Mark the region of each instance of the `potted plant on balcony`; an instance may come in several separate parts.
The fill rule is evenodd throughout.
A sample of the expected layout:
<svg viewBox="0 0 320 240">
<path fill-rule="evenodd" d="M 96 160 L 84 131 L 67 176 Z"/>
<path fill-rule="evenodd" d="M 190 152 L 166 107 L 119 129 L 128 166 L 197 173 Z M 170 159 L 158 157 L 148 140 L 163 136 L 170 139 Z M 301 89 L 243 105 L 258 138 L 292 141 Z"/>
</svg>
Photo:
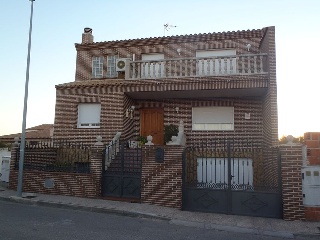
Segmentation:
<svg viewBox="0 0 320 240">
<path fill-rule="evenodd" d="M 147 143 L 147 138 L 143 136 L 139 136 L 137 140 L 139 141 L 139 145 L 140 147 L 146 143 Z"/>
<path fill-rule="evenodd" d="M 166 125 L 164 128 L 164 138 L 165 144 L 169 142 L 170 141 L 171 141 L 172 136 L 177 136 L 179 131 L 178 128 L 178 126 L 173 124 L 169 124 L 171 125 Z"/>
</svg>

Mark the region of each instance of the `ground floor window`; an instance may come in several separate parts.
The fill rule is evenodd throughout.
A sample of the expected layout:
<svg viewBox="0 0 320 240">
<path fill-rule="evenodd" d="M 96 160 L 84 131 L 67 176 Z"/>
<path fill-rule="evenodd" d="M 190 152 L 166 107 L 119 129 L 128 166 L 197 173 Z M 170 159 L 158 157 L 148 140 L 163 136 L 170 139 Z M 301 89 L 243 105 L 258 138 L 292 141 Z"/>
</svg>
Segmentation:
<svg viewBox="0 0 320 240">
<path fill-rule="evenodd" d="M 234 108 L 232 107 L 193 107 L 192 110 L 192 130 L 207 131 L 223 131 L 234 130 Z"/>
<path fill-rule="evenodd" d="M 100 120 L 101 108 L 101 104 L 99 103 L 79 103 L 78 108 L 78 128 L 99 128 L 100 126 Z"/>
</svg>

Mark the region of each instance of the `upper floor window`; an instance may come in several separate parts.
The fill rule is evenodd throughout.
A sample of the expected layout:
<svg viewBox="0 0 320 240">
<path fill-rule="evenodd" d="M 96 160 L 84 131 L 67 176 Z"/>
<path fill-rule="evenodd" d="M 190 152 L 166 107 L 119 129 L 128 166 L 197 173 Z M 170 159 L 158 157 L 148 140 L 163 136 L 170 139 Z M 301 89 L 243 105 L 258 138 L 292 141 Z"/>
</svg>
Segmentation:
<svg viewBox="0 0 320 240">
<path fill-rule="evenodd" d="M 211 75 L 231 74 L 235 74 L 237 71 L 236 66 L 237 68 L 236 58 L 234 57 L 236 54 L 236 50 L 234 49 L 223 49 L 221 50 L 214 50 L 200 51 L 196 51 L 196 57 L 200 58 L 197 62 L 197 75 L 203 76 L 204 75 L 208 75 L 213 76 Z"/>
<path fill-rule="evenodd" d="M 102 78 L 103 76 L 103 62 L 104 58 L 102 57 L 93 57 L 92 60 L 92 78 Z"/>
<path fill-rule="evenodd" d="M 116 59 L 118 59 L 118 56 L 114 55 L 109 55 L 111 56 L 107 56 L 107 78 L 113 78 L 118 76 L 118 74 L 116 70 Z"/>
<path fill-rule="evenodd" d="M 159 61 L 164 59 L 164 54 L 160 53 L 154 53 L 152 54 L 142 54 L 142 61 L 147 61 L 142 65 L 141 70 L 141 75 L 146 78 L 155 78 L 164 77 L 165 75 L 165 66 L 164 61 Z"/>
<path fill-rule="evenodd" d="M 79 103 L 78 108 L 78 128 L 99 128 L 100 126 L 100 120 L 101 108 L 101 104 L 99 103 Z"/>
<path fill-rule="evenodd" d="M 209 131 L 219 131 L 234 130 L 234 108 L 232 107 L 196 107 L 192 108 L 192 130 Z"/>
</svg>

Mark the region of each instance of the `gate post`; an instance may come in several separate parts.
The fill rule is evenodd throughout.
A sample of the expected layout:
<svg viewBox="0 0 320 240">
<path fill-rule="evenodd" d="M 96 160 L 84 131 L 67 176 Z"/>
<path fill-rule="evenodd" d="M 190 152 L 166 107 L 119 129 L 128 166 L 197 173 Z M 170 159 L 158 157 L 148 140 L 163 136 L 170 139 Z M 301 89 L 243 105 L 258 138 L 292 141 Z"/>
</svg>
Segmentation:
<svg viewBox="0 0 320 240">
<path fill-rule="evenodd" d="M 90 162 L 91 160 L 90 167 L 92 176 L 95 180 L 96 186 L 96 196 L 101 196 L 102 185 L 102 167 L 104 159 L 103 158 L 104 154 L 103 153 L 104 145 L 101 140 L 102 140 L 101 137 L 97 137 L 97 141 L 93 146 L 91 149 L 91 157 Z"/>
<path fill-rule="evenodd" d="M 231 144 L 229 140 L 227 142 L 227 163 L 228 181 L 228 194 L 227 192 L 228 200 L 228 213 L 231 214 L 232 210 L 232 188 L 231 184 L 232 178 L 233 177 L 231 173 Z"/>
<path fill-rule="evenodd" d="M 302 160 L 302 145 L 298 143 L 297 144 L 290 142 L 287 144 L 280 145 L 281 161 L 282 190 L 283 202 L 283 216 L 284 220 L 304 220 L 305 218 L 303 202 L 302 185 L 301 169 L 303 161 Z"/>
</svg>

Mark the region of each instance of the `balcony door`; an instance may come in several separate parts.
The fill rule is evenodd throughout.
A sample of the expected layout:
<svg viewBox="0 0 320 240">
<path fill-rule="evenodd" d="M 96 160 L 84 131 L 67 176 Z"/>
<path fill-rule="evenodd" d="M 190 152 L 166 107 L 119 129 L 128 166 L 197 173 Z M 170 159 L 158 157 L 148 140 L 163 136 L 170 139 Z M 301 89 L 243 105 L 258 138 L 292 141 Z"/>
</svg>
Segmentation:
<svg viewBox="0 0 320 240">
<path fill-rule="evenodd" d="M 157 78 L 164 77 L 165 75 L 165 66 L 164 61 L 158 61 L 160 60 L 164 60 L 164 54 L 158 53 L 154 53 L 156 54 L 142 54 L 142 61 L 148 61 L 144 63 L 143 63 L 141 67 L 141 74 L 143 78 Z"/>
<path fill-rule="evenodd" d="M 236 50 L 234 49 L 226 49 L 222 50 L 218 50 L 198 51 L 196 53 L 196 57 L 200 58 L 197 62 L 197 75 L 203 76 L 210 75 L 210 76 L 214 75 L 235 74 L 237 70 L 236 69 L 236 58 L 228 57 L 231 56 L 235 56 L 236 54 Z"/>
<path fill-rule="evenodd" d="M 149 109 L 141 109 L 140 112 L 140 135 L 146 137 L 150 134 L 153 138 L 152 142 L 156 145 L 163 145 L 164 143 L 164 114 L 163 109 L 156 108 L 153 108 Z"/>
</svg>

